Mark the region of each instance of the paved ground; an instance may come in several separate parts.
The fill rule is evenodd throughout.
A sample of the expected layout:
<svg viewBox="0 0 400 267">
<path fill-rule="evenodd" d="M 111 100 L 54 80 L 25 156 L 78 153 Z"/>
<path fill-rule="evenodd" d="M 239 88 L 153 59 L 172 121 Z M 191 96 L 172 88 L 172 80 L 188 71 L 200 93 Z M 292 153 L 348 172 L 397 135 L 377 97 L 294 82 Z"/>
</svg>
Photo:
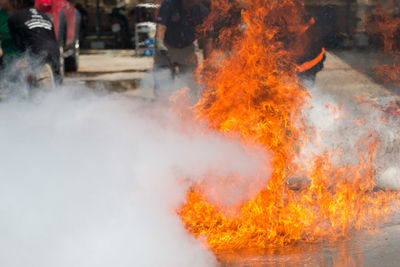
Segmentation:
<svg viewBox="0 0 400 267">
<path fill-rule="evenodd" d="M 376 82 L 371 75 L 368 75 L 367 71 L 369 71 L 372 66 L 371 62 L 361 65 L 363 64 L 358 65 L 358 68 L 354 66 L 358 59 L 363 59 L 365 54 L 355 51 L 336 51 L 336 52 L 327 52 L 327 58 L 324 65 L 324 69 L 317 75 L 316 85 L 324 91 L 324 92 L 332 95 L 339 99 L 342 98 L 350 98 L 359 93 L 369 93 L 373 95 L 382 96 L 390 94 L 390 91 L 384 86 Z"/>
<path fill-rule="evenodd" d="M 245 253 L 238 253 L 221 255 L 221 265 L 226 266 L 365 266 L 400 266 L 400 218 L 394 218 L 391 222 L 383 226 L 380 234 L 369 236 L 362 233 L 355 234 L 351 239 L 328 244 L 299 244 L 292 247 L 267 251 L 262 255 L 253 256 Z M 85 51 L 81 58 L 79 73 L 68 74 L 65 83 L 85 83 L 93 87 L 101 84 L 110 90 L 120 91 L 133 96 L 152 97 L 152 87 L 136 90 L 140 80 L 152 66 L 152 58 L 138 58 L 133 56 L 133 51 Z M 369 73 L 373 59 L 378 55 L 362 51 L 333 51 L 328 53 L 324 70 L 318 74 L 316 84 L 326 93 L 338 99 L 351 98 L 362 92 L 378 96 L 385 96 L 394 94 L 393 90 L 382 85 L 373 77 Z"/>
<path fill-rule="evenodd" d="M 133 50 L 83 50 L 80 59 L 80 64 L 78 72 L 66 74 L 65 82 L 71 84 L 75 83 L 88 85 L 90 87 L 94 88 L 99 85 L 103 86 L 109 90 L 122 92 L 131 91 L 137 88 L 141 79 L 145 76 L 147 71 L 152 68 L 153 62 L 152 57 L 136 57 Z"/>
<path fill-rule="evenodd" d="M 146 76 L 153 65 L 153 61 L 151 57 L 136 57 L 133 50 L 84 50 L 80 58 L 80 65 L 78 73 L 68 73 L 65 79 L 65 83 L 73 83 L 86 84 L 90 87 L 95 87 L 100 84 L 112 91 L 127 92 L 132 95 L 139 95 L 147 97 L 151 97 L 152 93 L 148 87 L 146 90 L 137 90 L 140 80 Z M 320 87 L 323 91 L 336 97 L 339 99 L 343 97 L 351 97 L 360 92 L 370 93 L 374 95 L 385 95 L 392 94 L 391 90 L 380 84 L 370 74 L 373 62 L 377 58 L 388 60 L 382 56 L 375 53 L 363 51 L 333 51 L 327 53 L 327 57 L 324 68 L 317 76 L 316 85 Z"/>
</svg>

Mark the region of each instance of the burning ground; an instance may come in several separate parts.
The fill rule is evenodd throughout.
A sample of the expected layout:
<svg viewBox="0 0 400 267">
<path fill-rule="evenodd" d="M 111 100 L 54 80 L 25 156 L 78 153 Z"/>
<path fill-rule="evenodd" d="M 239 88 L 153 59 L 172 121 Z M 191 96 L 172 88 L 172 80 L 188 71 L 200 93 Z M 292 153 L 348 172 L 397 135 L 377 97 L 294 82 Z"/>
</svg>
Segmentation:
<svg viewBox="0 0 400 267">
<path fill-rule="evenodd" d="M 365 229 L 374 233 L 396 213 L 398 172 L 397 165 L 399 153 L 395 148 L 399 139 L 398 118 L 382 109 L 385 103 L 393 103 L 393 98 L 378 99 L 371 95 L 338 102 L 315 87 L 306 88 L 296 75 L 296 68 L 288 49 L 284 49 L 277 36 L 283 12 L 294 16 L 302 8 L 292 1 L 248 1 L 237 27 L 227 27 L 219 36 L 219 48 L 197 73 L 205 91 L 197 104 L 191 106 L 184 89 L 173 95 L 170 103 L 148 102 L 116 94 L 93 92 L 85 88 L 58 88 L 56 92 L 39 93 L 30 99 L 10 98 L 0 103 L 0 134 L 2 175 L 0 180 L 1 242 L 0 265 L 5 266 L 206 266 L 217 264 L 216 258 L 224 252 L 250 250 L 260 253 L 270 248 L 290 251 L 298 244 L 333 244 L 337 240 L 351 239 Z M 228 14 L 230 1 L 213 2 L 215 10 Z"/>
<path fill-rule="evenodd" d="M 196 203 L 200 209 L 205 206 L 220 212 L 210 215 L 234 221 L 241 213 L 239 208 L 267 190 L 271 175 L 275 175 L 271 166 L 273 159 L 271 150 L 252 142 L 248 143 L 237 134 L 224 135 L 206 127 L 205 121 L 194 120 L 190 115 L 191 108 L 186 106 L 186 116 L 181 116 L 182 107 L 177 100 L 172 106 L 130 98 L 117 94 L 93 92 L 89 89 L 64 87 L 53 93 L 41 93 L 30 99 L 8 99 L 0 103 L 1 146 L 3 151 L 0 162 L 2 167 L 0 209 L 2 213 L 0 264 L 6 266 L 130 266 L 134 265 L 191 266 L 210 266 L 216 264 L 215 256 L 210 252 L 206 234 L 200 235 L 198 239 L 187 233 L 177 212 L 182 215 L 186 192 L 202 192 L 198 195 L 209 200 Z M 357 163 L 351 153 L 355 141 L 368 134 L 372 128 L 383 135 L 381 139 L 396 140 L 398 134 L 391 128 L 398 123 L 395 118 L 390 125 L 367 119 L 363 125 L 356 128 L 354 122 L 363 117 L 376 118 L 384 114 L 378 108 L 371 112 L 371 99 L 362 99 L 363 103 L 340 105 L 314 88 L 310 88 L 310 106 L 301 112 L 306 122 L 315 128 L 314 132 L 324 132 L 319 142 L 312 142 L 299 151 L 296 161 L 332 148 L 344 150 L 342 161 L 336 159 L 336 163 L 345 162 Z M 285 183 L 281 185 L 285 193 L 300 197 L 310 189 L 290 192 Z M 375 199 L 373 192 L 361 191 L 370 202 Z M 275 246 L 285 248 L 284 252 L 293 251 L 293 245 Z M 196 210 L 199 220 L 206 210 Z M 382 161 L 387 160 L 387 153 L 382 153 Z M 220 228 L 222 234 L 230 233 L 225 229 Z M 356 221 L 354 217 L 349 217 L 348 222 Z M 382 215 L 380 223 L 388 219 Z M 382 196 L 390 197 L 381 190 Z M 348 237 L 353 237 L 349 228 Z M 344 236 L 339 232 L 338 239 Z M 189 200 L 195 200 L 191 194 Z"/>
<path fill-rule="evenodd" d="M 289 36 L 294 42 L 285 43 L 287 35 L 296 35 L 290 28 L 295 26 L 299 33 L 307 25 L 297 24 L 305 11 L 300 2 L 296 1 L 247 1 L 241 13 L 240 27 L 225 28 L 218 40 L 222 52 L 215 52 L 213 57 L 206 62 L 202 74 L 202 81 L 205 85 L 205 92 L 194 110 L 195 119 L 207 121 L 209 128 L 222 132 L 228 138 L 239 135 L 243 144 L 259 144 L 272 153 L 273 172 L 267 186 L 249 201 L 225 208 L 207 198 L 207 180 L 188 191 L 186 203 L 178 211 L 188 231 L 205 242 L 216 253 L 247 248 L 265 249 L 271 247 L 284 246 L 298 242 L 333 241 L 349 237 L 354 230 L 376 230 L 379 224 L 387 220 L 394 210 L 394 204 L 398 199 L 397 193 L 389 190 L 377 190 L 377 175 L 383 166 L 385 152 L 381 149 L 386 146 L 385 134 L 392 131 L 381 110 L 372 108 L 371 100 L 359 99 L 355 109 L 347 103 L 338 104 L 327 100 L 324 96 L 306 89 L 296 74 L 295 55 L 305 47 L 295 37 Z M 228 10 L 233 8 L 230 1 L 218 1 L 214 6 L 214 10 Z M 224 51 L 228 46 L 230 53 Z"/>
</svg>

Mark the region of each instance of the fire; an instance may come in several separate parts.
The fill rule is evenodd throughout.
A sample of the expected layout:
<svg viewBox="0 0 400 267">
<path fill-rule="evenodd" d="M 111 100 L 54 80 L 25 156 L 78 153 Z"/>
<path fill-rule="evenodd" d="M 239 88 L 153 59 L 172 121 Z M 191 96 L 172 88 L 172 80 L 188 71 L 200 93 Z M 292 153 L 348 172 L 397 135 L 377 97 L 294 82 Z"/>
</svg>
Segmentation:
<svg viewBox="0 0 400 267">
<path fill-rule="evenodd" d="M 398 31 L 400 24 L 400 18 L 397 18 L 390 14 L 387 7 L 386 9 L 381 6 L 376 6 L 366 18 L 366 28 L 371 40 L 372 45 L 376 45 L 381 46 L 384 53 L 389 54 L 391 59 L 395 63 L 388 63 L 384 64 L 378 60 L 375 64 L 374 70 L 378 78 L 382 80 L 386 84 L 398 86 L 400 85 L 400 63 L 399 65 L 400 57 L 394 52 L 399 49 L 399 44 L 397 40 Z M 392 6 L 398 6 L 398 1 L 393 1 Z"/>
<path fill-rule="evenodd" d="M 273 153 L 271 178 L 255 197 L 234 207 L 235 213 L 230 213 L 223 207 L 211 202 L 202 191 L 204 184 L 192 187 L 188 193 L 186 203 L 177 210 L 187 230 L 196 237 L 204 240 L 214 252 L 247 248 L 261 249 L 277 246 L 283 246 L 299 241 L 311 242 L 325 240 L 334 240 L 348 236 L 353 230 L 372 229 L 391 213 L 390 202 L 398 197 L 395 193 L 376 189 L 375 179 L 374 158 L 379 146 L 379 137 L 372 131 L 367 139 L 362 139 L 355 145 L 357 153 L 353 156 L 358 158 L 357 164 L 340 164 L 338 160 L 346 151 L 325 151 L 298 161 L 299 151 L 318 134 L 302 119 L 302 110 L 310 99 L 310 95 L 297 78 L 294 60 L 297 53 L 307 47 L 295 47 L 297 35 L 308 22 L 301 19 L 305 12 L 303 5 L 297 1 L 249 0 L 245 5 L 237 2 L 233 6 L 229 0 L 214 2 L 210 21 L 215 20 L 215 14 L 229 14 L 229 8 L 245 7 L 241 12 L 241 20 L 230 21 L 230 25 L 222 30 L 218 38 L 218 51 L 204 64 L 201 74 L 201 82 L 206 85 L 202 98 L 194 108 L 198 120 L 207 121 L 210 128 L 221 132 L 229 138 L 239 136 L 244 145 L 260 145 Z M 285 42 L 289 38 L 295 42 Z"/>
<path fill-rule="evenodd" d="M 395 49 L 396 43 L 396 34 L 398 30 L 398 26 L 400 22 L 400 18 L 395 18 L 390 15 L 389 12 L 384 9 L 380 6 L 378 6 L 372 10 L 371 14 L 368 15 L 366 19 L 367 29 L 368 33 L 371 37 L 373 42 L 380 42 L 385 52 L 391 52 Z"/>
</svg>

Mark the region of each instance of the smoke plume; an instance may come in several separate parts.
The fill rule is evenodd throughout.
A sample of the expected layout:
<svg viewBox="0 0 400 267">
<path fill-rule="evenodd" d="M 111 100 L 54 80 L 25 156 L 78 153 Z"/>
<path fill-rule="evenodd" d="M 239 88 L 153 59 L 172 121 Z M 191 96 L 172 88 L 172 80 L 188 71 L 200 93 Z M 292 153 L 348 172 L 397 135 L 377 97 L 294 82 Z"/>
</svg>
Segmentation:
<svg viewBox="0 0 400 267">
<path fill-rule="evenodd" d="M 264 153 L 249 153 L 240 143 L 211 132 L 193 132 L 191 123 L 183 126 L 179 118 L 167 106 L 159 103 L 117 94 L 90 91 L 90 89 L 64 86 L 57 89 L 53 92 L 37 93 L 28 98 L 10 97 L 0 102 L 0 146 L 2 150 L 0 157 L 0 209 L 2 216 L 0 223 L 0 265 L 11 267 L 34 266 L 86 266 L 211 266 L 216 264 L 215 256 L 193 237 L 187 233 L 175 211 L 183 203 L 185 194 L 189 187 L 211 170 L 218 170 L 220 177 L 229 176 L 233 171 L 244 177 L 254 177 L 265 162 Z"/>
</svg>

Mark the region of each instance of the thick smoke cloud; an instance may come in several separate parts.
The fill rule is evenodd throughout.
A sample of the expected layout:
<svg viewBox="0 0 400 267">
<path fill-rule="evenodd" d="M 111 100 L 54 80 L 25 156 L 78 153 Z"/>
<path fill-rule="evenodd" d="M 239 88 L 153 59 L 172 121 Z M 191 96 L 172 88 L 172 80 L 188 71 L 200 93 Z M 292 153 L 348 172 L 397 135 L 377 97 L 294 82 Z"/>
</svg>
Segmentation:
<svg viewBox="0 0 400 267">
<path fill-rule="evenodd" d="M 175 209 L 184 202 L 186 190 L 210 170 L 217 170 L 220 176 L 229 176 L 233 171 L 244 177 L 255 177 L 266 162 L 264 152 L 252 152 L 251 156 L 238 142 L 230 141 L 215 133 L 204 133 L 191 132 L 192 125 L 182 126 L 177 117 L 165 106 L 161 106 L 156 103 L 116 94 L 94 92 L 84 88 L 62 87 L 53 92 L 39 93 L 27 99 L 10 97 L 0 103 L 0 167 L 1 171 L 0 180 L 0 266 L 14 267 L 31 266 L 49 267 L 78 266 L 211 266 L 216 264 L 215 256 L 185 230 Z"/>
</svg>

